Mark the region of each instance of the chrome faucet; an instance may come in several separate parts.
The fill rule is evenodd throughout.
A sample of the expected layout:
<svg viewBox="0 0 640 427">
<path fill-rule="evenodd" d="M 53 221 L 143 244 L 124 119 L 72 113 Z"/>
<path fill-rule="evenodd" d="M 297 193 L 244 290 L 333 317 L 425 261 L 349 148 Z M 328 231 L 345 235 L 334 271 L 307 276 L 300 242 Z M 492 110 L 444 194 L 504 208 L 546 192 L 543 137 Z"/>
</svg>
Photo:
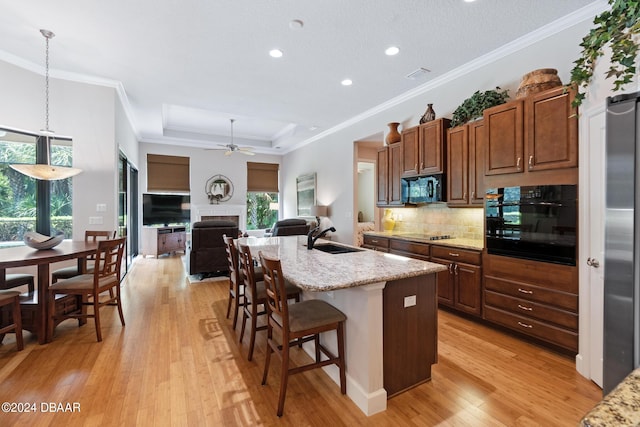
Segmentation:
<svg viewBox="0 0 640 427">
<path fill-rule="evenodd" d="M 316 240 L 324 236 L 327 232 L 331 231 L 332 232 L 336 232 L 336 229 L 333 227 L 328 228 L 324 230 L 319 233 L 314 238 L 314 234 L 320 227 L 321 226 L 317 226 L 308 233 L 307 238 L 308 236 L 307 249 L 309 250 L 313 249 L 314 243 L 315 245 Z"/>
</svg>

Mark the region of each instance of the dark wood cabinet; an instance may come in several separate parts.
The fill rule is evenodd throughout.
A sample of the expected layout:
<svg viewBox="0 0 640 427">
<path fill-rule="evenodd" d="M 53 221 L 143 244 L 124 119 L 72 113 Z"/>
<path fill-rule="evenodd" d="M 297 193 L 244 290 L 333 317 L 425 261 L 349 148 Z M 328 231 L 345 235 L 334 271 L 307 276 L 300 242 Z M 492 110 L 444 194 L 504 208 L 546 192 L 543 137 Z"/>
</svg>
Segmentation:
<svg viewBox="0 0 640 427">
<path fill-rule="evenodd" d="M 476 316 L 480 316 L 482 312 L 482 304 L 481 300 L 482 290 L 481 286 L 482 280 L 482 259 L 480 251 L 465 250 L 449 247 L 433 245 L 431 249 L 431 261 L 445 265 L 449 269 L 438 273 L 438 297 L 439 303 Z"/>
<path fill-rule="evenodd" d="M 517 100 L 484 110 L 485 165 L 484 174 L 489 177 L 515 173 L 522 174 L 520 180 L 523 185 L 531 183 L 570 183 L 577 180 L 578 152 L 578 127 L 577 112 L 571 105 L 576 92 L 559 87 L 532 95 L 522 100 Z M 489 179 L 492 183 L 497 184 L 495 180 Z"/>
<path fill-rule="evenodd" d="M 389 245 L 390 239 L 373 235 L 365 234 L 363 236 L 363 247 L 369 249 L 381 251 L 385 252 L 389 252 Z"/>
<path fill-rule="evenodd" d="M 452 207 L 482 205 L 484 193 L 483 179 L 484 175 L 484 122 L 480 120 L 469 124 L 449 129 L 447 137 L 447 204 Z"/>
<path fill-rule="evenodd" d="M 389 252 L 395 254 L 426 261 L 430 261 L 430 245 L 425 243 L 396 239 L 389 239 Z"/>
<path fill-rule="evenodd" d="M 575 109 L 571 105 L 574 95 L 573 91 L 567 91 L 563 86 L 558 88 L 533 95 L 527 98 L 525 108 L 526 113 L 525 120 L 525 127 L 527 131 L 525 138 L 527 150 L 527 171 L 534 171 L 563 168 L 572 168 L 578 166 L 578 121 Z"/>
<path fill-rule="evenodd" d="M 398 206 L 402 205 L 401 194 L 401 176 L 400 178 L 402 164 L 401 159 L 401 143 L 394 143 L 377 150 L 377 182 L 376 205 L 380 207 L 391 206 Z"/>
<path fill-rule="evenodd" d="M 578 274 L 577 267 L 485 254 L 483 261 L 484 273 L 483 298 L 484 296 L 483 313 L 484 319 L 538 340 L 577 353 L 578 349 Z"/>
<path fill-rule="evenodd" d="M 421 125 L 406 129 L 402 133 L 402 159 L 403 163 L 402 176 L 408 177 L 420 175 L 427 175 L 443 173 L 446 163 L 445 141 L 446 137 L 446 131 L 450 124 L 450 119 L 441 118 Z"/>
<path fill-rule="evenodd" d="M 485 166 L 484 171 L 485 175 L 491 175 L 523 172 L 524 142 L 524 118 L 523 114 L 524 106 L 522 100 L 516 100 L 484 110 L 485 136 Z"/>
</svg>

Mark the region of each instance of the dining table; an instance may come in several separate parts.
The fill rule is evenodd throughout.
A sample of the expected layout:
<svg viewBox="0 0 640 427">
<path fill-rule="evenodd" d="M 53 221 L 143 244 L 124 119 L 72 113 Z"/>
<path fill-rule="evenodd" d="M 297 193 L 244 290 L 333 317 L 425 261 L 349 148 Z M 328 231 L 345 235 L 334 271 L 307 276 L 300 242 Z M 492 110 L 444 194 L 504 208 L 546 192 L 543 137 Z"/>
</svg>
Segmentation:
<svg viewBox="0 0 640 427">
<path fill-rule="evenodd" d="M 4 284 L 7 268 L 37 266 L 37 296 L 35 322 L 36 320 L 35 331 L 39 343 L 44 344 L 50 342 L 52 338 L 47 327 L 49 316 L 49 301 L 50 267 L 52 263 L 77 259 L 78 265 L 78 270 L 81 274 L 85 271 L 86 257 L 95 252 L 98 246 L 98 242 L 65 240 L 53 248 L 44 250 L 37 250 L 27 246 L 16 246 L 0 248 L 0 289 Z"/>
</svg>

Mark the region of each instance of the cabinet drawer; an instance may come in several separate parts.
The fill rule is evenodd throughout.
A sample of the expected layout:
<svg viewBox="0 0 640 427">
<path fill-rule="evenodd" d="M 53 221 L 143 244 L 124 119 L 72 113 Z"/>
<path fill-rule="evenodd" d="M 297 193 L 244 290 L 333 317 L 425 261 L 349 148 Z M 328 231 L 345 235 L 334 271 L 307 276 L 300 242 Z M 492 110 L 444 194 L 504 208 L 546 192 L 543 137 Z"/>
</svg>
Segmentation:
<svg viewBox="0 0 640 427">
<path fill-rule="evenodd" d="M 493 255 L 485 255 L 483 262 L 486 275 L 516 282 L 527 283 L 533 283 L 540 288 L 545 287 L 553 290 L 576 294 L 578 293 L 578 274 L 577 267 L 508 257 Z"/>
<path fill-rule="evenodd" d="M 516 297 L 529 301 L 547 304 L 576 313 L 578 312 L 578 296 L 575 294 L 551 290 L 526 283 L 500 279 L 489 275 L 485 275 L 484 285 L 484 289 Z"/>
<path fill-rule="evenodd" d="M 578 328 L 578 314 L 554 308 L 547 305 L 537 303 L 485 290 L 484 295 L 485 304 L 517 314 L 557 325 L 557 326 L 569 329 L 575 332 Z"/>
<path fill-rule="evenodd" d="M 484 318 L 489 321 L 499 324 L 508 328 L 539 339 L 559 346 L 577 353 L 578 347 L 578 334 L 574 332 L 545 323 L 511 313 L 485 305 L 484 310 Z"/>
<path fill-rule="evenodd" d="M 402 240 L 390 239 L 389 243 L 389 247 L 391 252 L 428 261 L 430 258 L 430 245 L 421 243 Z"/>
<path fill-rule="evenodd" d="M 465 263 L 479 266 L 482 265 L 481 252 L 460 249 L 453 247 L 448 247 L 433 245 L 431 249 L 431 256 L 435 258 L 439 258 L 457 262 Z"/>
<path fill-rule="evenodd" d="M 389 247 L 389 239 L 384 237 L 380 237 L 367 235 L 363 235 L 363 240 L 364 244 L 382 249 L 388 249 Z"/>
</svg>

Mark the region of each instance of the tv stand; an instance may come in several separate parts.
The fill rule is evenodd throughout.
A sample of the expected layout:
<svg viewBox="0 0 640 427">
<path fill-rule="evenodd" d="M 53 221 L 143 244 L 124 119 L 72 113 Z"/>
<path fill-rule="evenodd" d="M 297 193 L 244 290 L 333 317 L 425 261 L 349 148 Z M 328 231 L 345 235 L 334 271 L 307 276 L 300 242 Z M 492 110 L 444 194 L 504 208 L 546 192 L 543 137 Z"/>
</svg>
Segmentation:
<svg viewBox="0 0 640 427">
<path fill-rule="evenodd" d="M 142 256 L 151 255 L 156 256 L 167 253 L 171 254 L 177 251 L 186 252 L 186 226 L 173 226 L 153 227 L 149 226 L 142 229 Z"/>
</svg>

